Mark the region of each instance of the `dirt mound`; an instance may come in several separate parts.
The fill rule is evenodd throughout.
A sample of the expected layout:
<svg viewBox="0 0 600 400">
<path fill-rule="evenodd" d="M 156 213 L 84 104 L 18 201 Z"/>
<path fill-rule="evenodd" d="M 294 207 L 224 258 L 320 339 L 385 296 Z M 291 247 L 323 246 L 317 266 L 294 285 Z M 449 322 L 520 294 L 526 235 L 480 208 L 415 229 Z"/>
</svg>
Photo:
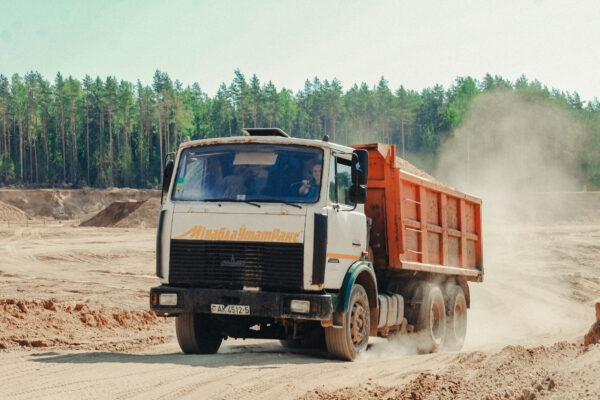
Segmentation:
<svg viewBox="0 0 600 400">
<path fill-rule="evenodd" d="M 584 337 L 584 345 L 586 346 L 594 344 L 600 343 L 600 299 L 597 299 L 595 305 L 596 317 L 596 321 L 591 327 L 588 333 Z"/>
<path fill-rule="evenodd" d="M 29 190 L 7 189 L 0 190 L 0 200 L 22 210 L 27 214 L 31 216 L 38 216 L 51 217 L 57 214 L 63 213 L 61 207 L 63 206 L 61 192 L 53 190 Z"/>
<path fill-rule="evenodd" d="M 137 201 L 114 202 L 90 219 L 81 223 L 80 226 L 95 227 L 110 227 L 133 228 L 155 228 L 157 225 L 157 217 L 161 206 L 159 199 L 148 199 L 150 200 Z"/>
<path fill-rule="evenodd" d="M 121 350 L 141 345 L 162 343 L 170 339 L 169 327 L 166 323 L 166 319 L 157 317 L 152 311 L 136 311 L 104 308 L 100 309 L 92 309 L 86 304 L 60 304 L 51 299 L 41 300 L 0 299 L 0 349 L 12 349 L 26 347 L 51 347 L 55 348 Z"/>
<path fill-rule="evenodd" d="M 22 221 L 30 219 L 26 213 L 14 206 L 4 203 L 0 200 L 0 221 Z"/>
<path fill-rule="evenodd" d="M 0 189 L 0 200 L 22 210 L 30 216 L 43 217 L 49 217 L 66 216 L 73 219 L 87 220 L 114 202 L 121 201 L 143 201 L 153 198 L 160 199 L 160 190 L 142 190 L 126 188 L 98 189 L 85 188 L 83 189 L 30 189 L 26 190 L 12 189 Z"/>
<path fill-rule="evenodd" d="M 124 228 L 157 228 L 158 215 L 161 208 L 160 199 L 156 198 L 152 198 L 145 201 L 135 210 L 114 225 L 115 227 Z"/>
<path fill-rule="evenodd" d="M 109 227 L 113 226 L 139 208 L 144 202 L 127 201 L 129 202 L 115 202 L 90 219 L 81 223 L 80 226 L 99 227 Z"/>
<path fill-rule="evenodd" d="M 558 342 L 551 346 L 541 346 L 530 348 L 519 346 L 508 346 L 495 353 L 473 352 L 456 355 L 456 359 L 448 366 L 437 371 L 423 371 L 407 377 L 398 376 L 398 385 L 389 386 L 378 384 L 371 380 L 357 386 L 351 386 L 333 390 L 322 387 L 313 390 L 300 397 L 299 400 L 369 400 L 382 399 L 386 400 L 481 399 L 502 399 L 569 398 L 590 398 L 597 388 L 595 372 L 583 366 L 590 362 L 593 353 L 600 354 L 600 346 L 588 349 L 581 345 L 567 342 Z M 574 386 L 571 381 L 576 374 L 578 382 L 583 382 L 582 386 Z"/>
</svg>

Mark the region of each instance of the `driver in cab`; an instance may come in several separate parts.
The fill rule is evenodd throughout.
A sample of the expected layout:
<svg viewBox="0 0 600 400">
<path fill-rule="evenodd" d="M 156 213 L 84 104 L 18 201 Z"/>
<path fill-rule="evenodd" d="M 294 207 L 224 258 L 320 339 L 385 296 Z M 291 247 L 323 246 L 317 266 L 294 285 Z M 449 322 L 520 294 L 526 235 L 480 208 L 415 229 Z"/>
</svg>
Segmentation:
<svg viewBox="0 0 600 400">
<path fill-rule="evenodd" d="M 311 175 L 310 179 L 306 179 L 302 181 L 302 185 L 300 187 L 298 191 L 299 194 L 307 196 L 312 197 L 316 195 L 319 189 L 319 185 L 321 180 L 321 175 L 322 167 L 320 163 L 313 163 L 311 170 Z"/>
</svg>

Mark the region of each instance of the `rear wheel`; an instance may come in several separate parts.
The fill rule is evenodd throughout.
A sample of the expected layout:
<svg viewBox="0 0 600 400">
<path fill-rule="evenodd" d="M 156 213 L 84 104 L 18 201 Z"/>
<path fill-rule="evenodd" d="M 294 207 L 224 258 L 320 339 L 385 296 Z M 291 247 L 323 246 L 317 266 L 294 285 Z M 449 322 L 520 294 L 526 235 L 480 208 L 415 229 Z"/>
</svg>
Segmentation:
<svg viewBox="0 0 600 400">
<path fill-rule="evenodd" d="M 447 313 L 447 324 L 445 344 L 445 348 L 452 351 L 459 351 L 463 346 L 466 334 L 467 326 L 467 304 L 463 289 L 459 285 L 454 285 L 448 290 Z"/>
<path fill-rule="evenodd" d="M 418 333 L 418 339 L 417 348 L 424 353 L 432 353 L 437 351 L 441 347 L 445 337 L 446 325 L 446 311 L 443 294 L 441 290 L 437 285 L 424 282 L 422 285 L 423 300 L 419 310 L 416 325 L 416 330 Z"/>
<path fill-rule="evenodd" d="M 341 359 L 350 361 L 354 360 L 359 353 L 366 349 L 368 343 L 370 328 L 370 313 L 368 297 L 364 287 L 359 284 L 355 284 L 351 291 L 348 312 L 344 315 L 342 327 L 326 327 L 325 332 L 326 347 L 329 353 Z"/>
<path fill-rule="evenodd" d="M 184 313 L 176 317 L 176 334 L 179 345 L 182 351 L 187 354 L 213 354 L 217 352 L 222 342 L 223 337 L 219 330 L 216 329 L 214 322 L 204 317 L 200 314 L 194 313 Z"/>
</svg>

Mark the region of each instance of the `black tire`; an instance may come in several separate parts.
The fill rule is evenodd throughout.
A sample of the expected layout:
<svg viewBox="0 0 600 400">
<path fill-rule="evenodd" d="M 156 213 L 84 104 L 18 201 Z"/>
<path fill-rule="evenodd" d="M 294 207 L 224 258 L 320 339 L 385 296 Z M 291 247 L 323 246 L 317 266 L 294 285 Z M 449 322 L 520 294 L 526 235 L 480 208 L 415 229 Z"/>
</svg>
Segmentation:
<svg viewBox="0 0 600 400">
<path fill-rule="evenodd" d="M 446 311 L 444 299 L 441 289 L 437 285 L 424 282 L 422 290 L 423 296 L 423 300 L 419 310 L 416 324 L 417 338 L 417 347 L 421 353 L 432 353 L 438 351 L 444 342 L 446 329 Z"/>
<path fill-rule="evenodd" d="M 445 343 L 444 345 L 445 349 L 452 351 L 457 351 L 463 348 L 467 329 L 467 304 L 463 289 L 457 285 L 453 285 L 448 289 L 447 302 L 447 325 Z"/>
<path fill-rule="evenodd" d="M 344 315 L 342 327 L 329 327 L 325 328 L 325 340 L 327 349 L 330 354 L 343 360 L 353 361 L 359 353 L 365 350 L 368 344 L 370 328 L 370 313 L 368 296 L 364 288 L 359 284 L 355 284 L 351 291 L 348 312 Z"/>
<path fill-rule="evenodd" d="M 179 345 L 182 351 L 186 354 L 213 354 L 217 352 L 222 342 L 223 338 L 222 334 L 216 329 L 213 322 L 201 316 L 201 314 L 191 313 L 184 313 L 176 317 L 176 334 Z"/>
</svg>

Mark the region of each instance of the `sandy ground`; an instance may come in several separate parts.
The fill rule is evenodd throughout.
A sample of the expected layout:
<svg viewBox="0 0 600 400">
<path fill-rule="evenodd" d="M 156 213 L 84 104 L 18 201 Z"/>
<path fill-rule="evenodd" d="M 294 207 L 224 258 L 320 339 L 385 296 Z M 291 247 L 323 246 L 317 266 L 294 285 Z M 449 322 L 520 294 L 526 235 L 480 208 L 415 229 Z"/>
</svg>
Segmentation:
<svg viewBox="0 0 600 400">
<path fill-rule="evenodd" d="M 600 227 L 598 217 L 535 223 L 520 221 L 487 224 L 484 239 L 486 275 L 484 283 L 471 285 L 471 305 L 467 340 L 463 351 L 417 356 L 408 338 L 393 342 L 372 338 L 370 348 L 356 363 L 332 361 L 324 353 L 283 349 L 277 341 L 227 340 L 215 356 L 188 356 L 181 354 L 174 335 L 173 320 L 156 317 L 148 311 L 148 289 L 159 282 L 154 276 L 155 233 L 152 224 L 159 202 L 155 196 L 116 196 L 106 200 L 96 191 L 92 202 L 72 193 L 60 193 L 61 214 L 69 214 L 68 205 L 84 210 L 63 221 L 38 215 L 22 201 L 20 206 L 0 192 L 0 275 L 0 399 L 75 398 L 230 399 L 600 399 L 600 345 L 583 346 L 583 337 L 595 319 L 593 304 L 600 295 Z M 137 201 L 140 205 L 124 207 L 132 212 L 116 222 L 114 202 Z M 97 218 L 94 226 L 77 226 L 106 209 L 105 218 Z M 35 203 L 36 193 L 28 192 L 29 203 Z"/>
</svg>

